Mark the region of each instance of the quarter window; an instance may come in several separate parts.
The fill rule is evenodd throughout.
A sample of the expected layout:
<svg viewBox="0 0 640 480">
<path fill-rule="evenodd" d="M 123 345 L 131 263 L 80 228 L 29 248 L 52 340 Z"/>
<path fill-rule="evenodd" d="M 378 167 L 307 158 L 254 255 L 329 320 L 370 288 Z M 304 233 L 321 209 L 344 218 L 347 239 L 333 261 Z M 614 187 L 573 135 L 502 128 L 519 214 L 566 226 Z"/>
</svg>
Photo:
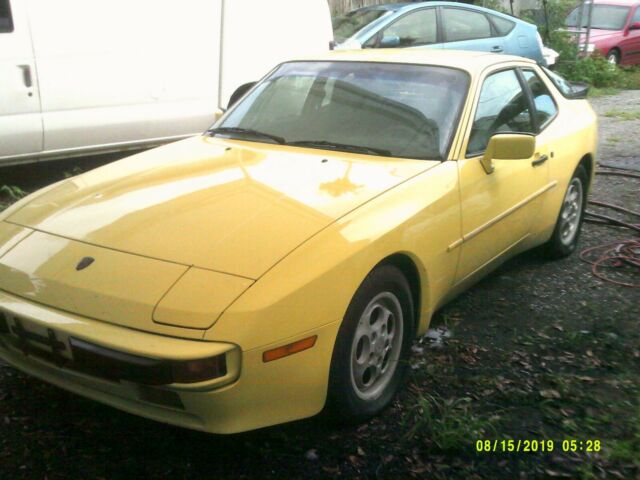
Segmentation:
<svg viewBox="0 0 640 480">
<path fill-rule="evenodd" d="M 482 87 L 467 150 L 467 156 L 480 154 L 485 150 L 490 138 L 496 133 L 528 133 L 533 134 L 534 130 L 528 101 L 514 70 L 506 70 L 493 74 L 486 78 Z"/>
<path fill-rule="evenodd" d="M 373 37 L 367 46 L 378 46 L 384 37 L 397 37 L 399 41 L 398 47 L 408 47 L 436 43 L 437 39 L 437 33 L 436 12 L 434 8 L 430 8 L 417 11 L 404 16 L 394 23 Z"/>
<path fill-rule="evenodd" d="M 558 110 L 551 94 L 543 82 L 537 74 L 530 70 L 523 71 L 523 75 L 531 90 L 536 110 L 535 114 L 539 128 L 542 129 L 554 118 Z"/>
<path fill-rule="evenodd" d="M 515 26 L 515 22 L 499 17 L 495 15 L 490 15 L 492 21 L 497 31 L 500 36 L 504 36 L 511 32 Z"/>
<path fill-rule="evenodd" d="M 450 42 L 484 38 L 488 38 L 492 36 L 490 23 L 484 14 L 468 10 L 457 8 L 444 8 L 443 10 L 445 41 Z"/>
<path fill-rule="evenodd" d="M 0 0 L 0 33 L 7 33 L 13 31 L 13 24 L 9 2 L 9 0 Z"/>
</svg>

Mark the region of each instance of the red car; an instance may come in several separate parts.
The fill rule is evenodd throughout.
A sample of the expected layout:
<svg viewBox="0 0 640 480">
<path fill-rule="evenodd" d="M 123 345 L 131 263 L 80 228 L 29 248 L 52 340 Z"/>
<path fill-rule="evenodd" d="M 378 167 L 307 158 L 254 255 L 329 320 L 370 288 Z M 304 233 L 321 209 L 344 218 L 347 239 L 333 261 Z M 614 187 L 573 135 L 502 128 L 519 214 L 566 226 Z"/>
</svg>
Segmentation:
<svg viewBox="0 0 640 480">
<path fill-rule="evenodd" d="M 598 51 L 605 55 L 608 61 L 613 64 L 628 65 L 640 64 L 640 0 L 594 0 L 591 29 L 587 51 Z M 568 15 L 565 21 L 565 26 L 575 29 L 579 21 L 580 5 Z M 588 18 L 588 7 L 584 8 L 581 25 L 586 29 Z"/>
</svg>

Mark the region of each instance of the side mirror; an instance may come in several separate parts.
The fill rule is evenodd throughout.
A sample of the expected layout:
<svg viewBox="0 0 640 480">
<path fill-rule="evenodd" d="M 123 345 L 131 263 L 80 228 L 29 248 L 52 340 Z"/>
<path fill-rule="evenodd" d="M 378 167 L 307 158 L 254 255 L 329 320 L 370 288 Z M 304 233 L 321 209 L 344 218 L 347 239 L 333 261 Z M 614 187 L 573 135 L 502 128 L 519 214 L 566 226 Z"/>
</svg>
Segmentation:
<svg viewBox="0 0 640 480">
<path fill-rule="evenodd" d="M 250 90 L 255 86 L 257 82 L 251 82 L 244 84 L 237 88 L 233 93 L 230 98 L 227 108 L 228 109 L 230 108 L 236 103 Z"/>
<path fill-rule="evenodd" d="M 629 30 L 640 30 L 640 22 L 634 22 L 629 26 Z"/>
<path fill-rule="evenodd" d="M 571 90 L 565 94 L 566 97 L 572 99 L 583 99 L 587 98 L 589 89 L 589 85 L 584 83 L 578 82 L 567 82 L 570 84 Z"/>
<path fill-rule="evenodd" d="M 400 44 L 400 40 L 399 36 L 395 35 L 386 35 L 380 40 L 379 47 L 382 48 L 391 48 L 398 47 Z"/>
<path fill-rule="evenodd" d="M 482 166 L 487 174 L 493 173 L 494 169 L 493 160 L 520 160 L 529 159 L 533 156 L 535 148 L 535 136 L 526 134 L 503 134 L 499 133 L 491 137 L 481 161 Z"/>
<path fill-rule="evenodd" d="M 226 110 L 219 108 L 214 113 L 214 123 L 218 121 L 224 114 Z"/>
</svg>

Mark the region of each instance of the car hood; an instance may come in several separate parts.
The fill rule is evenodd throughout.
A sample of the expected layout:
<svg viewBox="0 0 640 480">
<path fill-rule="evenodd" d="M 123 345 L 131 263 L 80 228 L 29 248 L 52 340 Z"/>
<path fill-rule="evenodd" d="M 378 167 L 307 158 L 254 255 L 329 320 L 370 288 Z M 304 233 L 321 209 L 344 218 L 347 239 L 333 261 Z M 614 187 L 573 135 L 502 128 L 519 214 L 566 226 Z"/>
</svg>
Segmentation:
<svg viewBox="0 0 640 480">
<path fill-rule="evenodd" d="M 332 222 L 376 196 L 439 163 L 435 161 L 391 159 L 387 158 L 198 136 L 139 154 L 72 178 L 45 192 L 8 217 L 5 221 L 49 234 L 136 255 L 256 279 L 293 249 Z"/>
</svg>

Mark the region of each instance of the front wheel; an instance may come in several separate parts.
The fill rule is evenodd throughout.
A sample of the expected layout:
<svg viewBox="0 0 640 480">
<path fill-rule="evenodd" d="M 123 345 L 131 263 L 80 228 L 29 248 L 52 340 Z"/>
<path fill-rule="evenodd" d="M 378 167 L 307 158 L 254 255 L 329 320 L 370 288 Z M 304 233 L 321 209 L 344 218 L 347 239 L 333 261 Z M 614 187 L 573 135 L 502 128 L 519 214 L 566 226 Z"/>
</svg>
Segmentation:
<svg viewBox="0 0 640 480">
<path fill-rule="evenodd" d="M 571 254 L 576 248 L 582 226 L 587 197 L 588 177 L 585 168 L 580 164 L 571 179 L 565 195 L 552 237 L 545 245 L 545 249 L 548 255 L 552 258 L 562 258 Z"/>
<path fill-rule="evenodd" d="M 358 423 L 382 411 L 390 402 L 402 383 L 413 337 L 414 326 L 412 297 L 407 280 L 399 269 L 391 265 L 382 265 L 371 272 L 357 290 L 350 304 L 338 334 L 332 358 L 327 406 L 330 414 L 345 423 Z"/>
<path fill-rule="evenodd" d="M 608 62 L 613 65 L 619 65 L 620 61 L 620 55 L 618 51 L 614 49 L 609 52 L 606 57 Z"/>
</svg>

